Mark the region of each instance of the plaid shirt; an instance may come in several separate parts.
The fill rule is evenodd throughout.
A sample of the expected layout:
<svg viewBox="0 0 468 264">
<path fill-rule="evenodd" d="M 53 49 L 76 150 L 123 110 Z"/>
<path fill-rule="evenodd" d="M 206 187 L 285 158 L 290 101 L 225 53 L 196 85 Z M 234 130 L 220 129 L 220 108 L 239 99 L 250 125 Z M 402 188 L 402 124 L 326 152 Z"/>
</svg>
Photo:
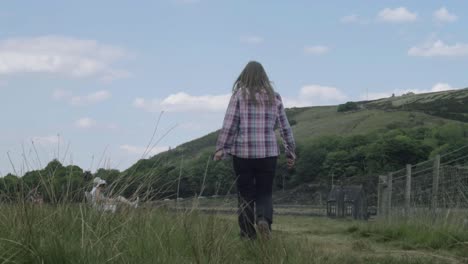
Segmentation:
<svg viewBox="0 0 468 264">
<path fill-rule="evenodd" d="M 232 95 L 227 109 L 222 128 L 219 135 L 216 147 L 216 151 L 223 150 L 224 158 L 228 154 L 242 158 L 261 158 L 279 156 L 279 150 L 274 127 L 278 124 L 285 151 L 288 158 L 295 158 L 295 143 L 291 128 L 286 115 L 280 95 L 275 92 L 275 104 L 265 104 L 265 100 L 269 100 L 266 94 L 256 94 L 258 104 L 256 105 L 246 100 L 239 90 Z"/>
</svg>

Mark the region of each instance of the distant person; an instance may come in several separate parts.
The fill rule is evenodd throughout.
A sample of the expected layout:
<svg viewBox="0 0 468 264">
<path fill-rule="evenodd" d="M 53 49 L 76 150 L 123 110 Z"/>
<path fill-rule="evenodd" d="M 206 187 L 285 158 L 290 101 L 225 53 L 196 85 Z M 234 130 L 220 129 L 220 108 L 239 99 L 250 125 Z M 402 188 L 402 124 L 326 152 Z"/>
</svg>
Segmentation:
<svg viewBox="0 0 468 264">
<path fill-rule="evenodd" d="M 137 196 L 137 201 L 131 202 L 122 196 L 119 196 L 115 198 L 110 198 L 106 197 L 104 193 L 107 182 L 99 177 L 95 177 L 93 181 L 93 188 L 90 193 L 93 205 L 97 206 L 101 206 L 104 211 L 110 210 L 115 212 L 115 206 L 119 203 L 127 205 L 131 207 L 137 208 L 138 206 L 139 199 Z"/>
<path fill-rule="evenodd" d="M 275 126 L 278 125 L 285 149 L 288 167 L 293 168 L 295 161 L 295 143 L 292 131 L 286 115 L 280 95 L 274 91 L 273 87 L 262 65 L 252 60 L 245 67 L 233 85 L 233 92 L 225 116 L 222 128 L 218 138 L 214 160 L 221 160 L 229 155 L 233 156 L 233 166 L 235 171 L 239 202 L 238 219 L 241 233 L 241 237 L 255 239 L 257 235 L 255 222 L 261 239 L 271 239 L 271 226 L 273 218 L 272 187 L 276 169 L 277 158 L 279 153 L 275 131 Z"/>
</svg>

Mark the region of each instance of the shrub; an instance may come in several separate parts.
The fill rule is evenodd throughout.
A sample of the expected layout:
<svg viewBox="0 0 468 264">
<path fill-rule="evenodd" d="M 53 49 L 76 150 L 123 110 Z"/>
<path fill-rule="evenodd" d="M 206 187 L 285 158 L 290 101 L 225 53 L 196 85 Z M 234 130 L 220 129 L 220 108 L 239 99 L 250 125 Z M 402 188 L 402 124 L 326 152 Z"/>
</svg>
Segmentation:
<svg viewBox="0 0 468 264">
<path fill-rule="evenodd" d="M 340 112 L 345 112 L 357 110 L 359 109 L 359 105 L 357 103 L 353 102 L 347 102 L 347 103 L 339 105 L 337 111 Z"/>
</svg>

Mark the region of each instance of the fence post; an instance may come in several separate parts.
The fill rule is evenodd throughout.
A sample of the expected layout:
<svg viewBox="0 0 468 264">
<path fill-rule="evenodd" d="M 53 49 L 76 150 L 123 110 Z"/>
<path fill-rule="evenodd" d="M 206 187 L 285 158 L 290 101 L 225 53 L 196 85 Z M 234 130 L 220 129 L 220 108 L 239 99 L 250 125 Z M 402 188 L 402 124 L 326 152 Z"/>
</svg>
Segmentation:
<svg viewBox="0 0 468 264">
<path fill-rule="evenodd" d="M 411 164 L 407 164 L 406 167 L 406 179 L 405 198 L 405 212 L 406 216 L 409 216 L 410 211 L 411 193 L 411 180 L 412 168 Z"/>
<path fill-rule="evenodd" d="M 387 206 L 386 204 L 387 213 L 386 213 L 388 217 L 390 216 L 392 204 L 392 198 L 393 180 L 393 174 L 391 173 L 389 173 L 387 177 L 387 190 L 388 188 L 387 197 Z"/>
<path fill-rule="evenodd" d="M 344 200 L 345 197 L 344 193 L 343 186 L 342 184 L 339 188 L 340 191 L 338 192 L 337 203 L 337 216 L 338 218 L 342 218 L 345 217 L 344 209 L 345 211 Z"/>
<path fill-rule="evenodd" d="M 378 216 L 381 216 L 383 211 L 382 210 L 382 182 L 380 174 L 378 177 L 377 194 L 377 212 Z"/>
<path fill-rule="evenodd" d="M 439 186 L 440 166 L 440 155 L 436 155 L 434 162 L 433 170 L 433 174 L 432 193 L 432 200 L 431 207 L 433 211 L 434 212 L 435 212 L 438 205 L 437 206 L 438 192 Z"/>
</svg>

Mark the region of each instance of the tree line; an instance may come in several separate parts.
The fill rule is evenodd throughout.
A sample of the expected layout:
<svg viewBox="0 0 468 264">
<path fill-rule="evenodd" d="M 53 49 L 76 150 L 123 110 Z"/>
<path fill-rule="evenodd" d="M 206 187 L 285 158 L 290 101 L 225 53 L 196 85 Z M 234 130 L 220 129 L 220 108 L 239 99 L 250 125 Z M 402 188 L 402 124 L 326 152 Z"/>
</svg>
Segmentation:
<svg viewBox="0 0 468 264">
<path fill-rule="evenodd" d="M 46 202 L 75 201 L 83 201 L 84 193 L 92 188 L 92 181 L 95 176 L 109 181 L 109 194 L 119 194 L 127 196 L 136 195 L 146 199 L 159 199 L 180 197 L 222 195 L 235 192 L 235 178 L 230 159 L 218 162 L 212 161 L 214 147 L 199 151 L 193 150 L 193 156 L 183 152 L 170 151 L 149 159 L 142 159 L 125 171 L 109 169 L 100 169 L 93 173 L 74 165 L 65 166 L 56 160 L 51 161 L 45 168 L 28 172 L 21 177 L 9 174 L 0 179 L 0 201 L 12 201 L 20 198 L 25 199 L 33 193 L 40 193 Z M 446 152 L 468 144 L 468 124 L 460 123 L 448 123 L 434 127 L 405 128 L 395 124 L 388 125 L 386 129 L 363 135 L 338 136 L 330 135 L 298 143 L 296 167 L 292 170 L 287 170 L 286 161 L 283 155 L 278 159 L 277 175 L 274 185 L 276 189 L 292 188 L 308 182 L 328 186 L 332 184 L 363 184 L 370 194 L 376 191 L 377 175 L 402 168 L 407 164 L 414 164 L 429 159 L 437 154 Z"/>
</svg>

